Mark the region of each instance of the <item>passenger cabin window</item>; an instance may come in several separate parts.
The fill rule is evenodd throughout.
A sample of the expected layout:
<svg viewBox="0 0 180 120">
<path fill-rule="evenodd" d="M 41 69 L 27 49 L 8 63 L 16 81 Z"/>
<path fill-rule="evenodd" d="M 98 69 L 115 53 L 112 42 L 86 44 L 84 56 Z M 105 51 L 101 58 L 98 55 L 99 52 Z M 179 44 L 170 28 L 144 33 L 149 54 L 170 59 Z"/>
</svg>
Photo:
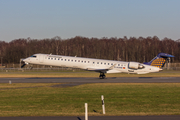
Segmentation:
<svg viewBox="0 0 180 120">
<path fill-rule="evenodd" d="M 99 64 L 99 62 L 96 63 Z"/>
<path fill-rule="evenodd" d="M 77 61 L 80 62 L 80 60 Z"/>
<path fill-rule="evenodd" d="M 117 65 L 120 66 L 120 64 Z"/>
<path fill-rule="evenodd" d="M 67 60 L 70 61 L 70 59 Z"/>
<path fill-rule="evenodd" d="M 55 59 L 56 61 L 56 58 Z"/>
<path fill-rule="evenodd" d="M 63 61 L 63 59 L 60 60 Z"/>
<path fill-rule="evenodd" d="M 50 59 L 53 60 L 53 58 Z"/>
<path fill-rule="evenodd" d="M 113 65 L 113 63 L 110 64 Z"/>
<path fill-rule="evenodd" d="M 82 61 L 81 61 L 82 63 L 84 62 Z"/>
<path fill-rule="evenodd" d="M 73 60 L 70 61 L 73 62 Z"/>
<path fill-rule="evenodd" d="M 50 59 L 49 57 L 48 59 Z"/>
<path fill-rule="evenodd" d="M 106 63 L 103 64 L 106 65 Z"/>
<path fill-rule="evenodd" d="M 90 63 L 89 60 L 88 63 Z"/>
<path fill-rule="evenodd" d="M 109 63 L 108 64 L 109 66 Z"/>
<path fill-rule="evenodd" d="M 66 62 L 66 59 L 65 60 Z"/>
</svg>

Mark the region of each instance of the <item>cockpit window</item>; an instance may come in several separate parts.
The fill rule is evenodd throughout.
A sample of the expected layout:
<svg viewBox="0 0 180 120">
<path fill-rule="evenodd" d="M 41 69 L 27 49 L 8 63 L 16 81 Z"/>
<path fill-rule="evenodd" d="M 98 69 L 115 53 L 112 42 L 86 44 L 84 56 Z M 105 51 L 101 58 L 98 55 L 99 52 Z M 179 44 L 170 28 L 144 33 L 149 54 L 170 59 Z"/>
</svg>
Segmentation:
<svg viewBox="0 0 180 120">
<path fill-rule="evenodd" d="M 37 56 L 33 55 L 30 57 L 37 58 L 35 57 Z"/>
</svg>

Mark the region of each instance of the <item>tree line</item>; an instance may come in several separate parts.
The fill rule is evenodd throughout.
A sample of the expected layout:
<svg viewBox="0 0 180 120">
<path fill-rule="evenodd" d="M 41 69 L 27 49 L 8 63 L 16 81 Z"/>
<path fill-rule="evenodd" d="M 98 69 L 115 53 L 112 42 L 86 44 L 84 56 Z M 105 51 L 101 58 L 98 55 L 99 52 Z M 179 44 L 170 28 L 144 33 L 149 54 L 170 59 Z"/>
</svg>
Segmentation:
<svg viewBox="0 0 180 120">
<path fill-rule="evenodd" d="M 60 37 L 56 36 L 56 37 L 49 39 L 39 39 L 41 40 L 28 38 L 26 39 L 19 39 L 13 40 L 10 42 L 0 41 L 0 56 L 3 61 L 4 64 L 15 63 L 13 64 L 19 63 L 20 59 L 22 58 L 26 58 L 36 53 L 40 53 L 60 55 L 73 56 L 92 58 L 105 59 L 113 60 L 128 61 L 137 61 L 142 63 L 145 62 L 149 61 L 153 58 L 159 53 L 162 52 L 171 54 L 175 56 L 176 57 L 172 59 L 172 62 L 180 62 L 180 42 L 167 38 L 160 40 L 157 36 L 144 38 L 142 37 L 137 38 L 133 37 L 127 38 L 126 36 L 123 38 L 107 38 L 105 37 L 100 39 L 96 38 L 89 38 L 85 37 L 77 36 L 73 38 L 65 39 L 61 39 Z"/>
</svg>

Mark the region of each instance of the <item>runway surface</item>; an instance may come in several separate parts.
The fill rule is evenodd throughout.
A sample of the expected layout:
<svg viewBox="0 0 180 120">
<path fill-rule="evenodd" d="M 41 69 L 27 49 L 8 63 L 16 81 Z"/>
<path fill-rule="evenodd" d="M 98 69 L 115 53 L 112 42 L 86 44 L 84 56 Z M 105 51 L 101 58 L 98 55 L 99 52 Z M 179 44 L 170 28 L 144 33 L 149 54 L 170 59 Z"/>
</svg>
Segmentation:
<svg viewBox="0 0 180 120">
<path fill-rule="evenodd" d="M 180 83 L 180 77 L 148 77 L 123 77 L 113 77 L 104 79 L 94 78 L 0 78 L 0 83 L 6 83 L 10 81 L 13 83 Z"/>
<path fill-rule="evenodd" d="M 130 78 L 112 77 L 110 78 L 103 79 L 95 78 L 0 78 L 0 83 L 9 83 L 10 80 L 12 84 L 13 83 L 67 83 L 62 86 L 63 87 L 69 87 L 83 84 L 94 83 L 180 83 L 180 77 L 156 77 L 158 78 L 150 77 L 144 77 Z M 89 120 L 146 120 L 167 120 L 171 119 L 172 120 L 179 120 L 180 118 L 180 116 L 178 115 L 176 116 L 89 116 Z M 83 120 L 85 119 L 84 116 L 61 117 L 61 116 L 59 117 L 0 117 L 1 120 Z"/>
</svg>

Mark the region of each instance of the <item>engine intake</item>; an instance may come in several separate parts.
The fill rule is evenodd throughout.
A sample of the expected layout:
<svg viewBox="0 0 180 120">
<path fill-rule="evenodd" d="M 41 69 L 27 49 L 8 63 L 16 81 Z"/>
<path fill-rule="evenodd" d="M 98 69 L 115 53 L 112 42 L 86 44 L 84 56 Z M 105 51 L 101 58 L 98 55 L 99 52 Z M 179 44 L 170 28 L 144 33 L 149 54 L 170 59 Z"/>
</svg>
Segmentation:
<svg viewBox="0 0 180 120">
<path fill-rule="evenodd" d="M 145 67 L 141 64 L 136 62 L 129 62 L 129 68 L 134 69 L 143 69 Z"/>
</svg>

